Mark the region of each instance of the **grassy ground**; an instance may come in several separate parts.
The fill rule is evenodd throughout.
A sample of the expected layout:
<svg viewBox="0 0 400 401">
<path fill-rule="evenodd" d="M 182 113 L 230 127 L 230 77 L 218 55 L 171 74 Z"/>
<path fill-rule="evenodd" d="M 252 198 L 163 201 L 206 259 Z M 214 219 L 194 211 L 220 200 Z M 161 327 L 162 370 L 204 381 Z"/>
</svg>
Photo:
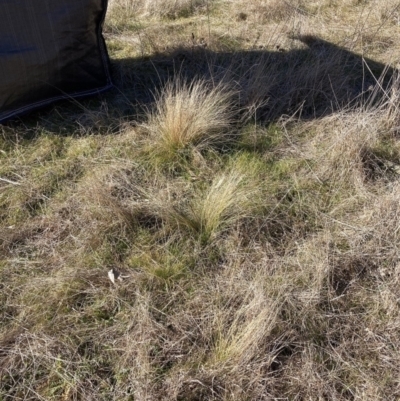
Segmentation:
<svg viewBox="0 0 400 401">
<path fill-rule="evenodd" d="M 391 0 L 301 0 L 291 1 L 265 0 L 111 0 L 104 30 L 112 62 L 115 89 L 99 98 L 60 104 L 0 127 L 0 400 L 165 400 L 188 401 L 213 400 L 368 400 L 400 400 L 400 265 L 399 261 L 400 231 L 400 82 L 396 68 L 400 55 L 400 4 Z M 112 283 L 107 275 L 111 269 L 123 279 Z"/>
</svg>

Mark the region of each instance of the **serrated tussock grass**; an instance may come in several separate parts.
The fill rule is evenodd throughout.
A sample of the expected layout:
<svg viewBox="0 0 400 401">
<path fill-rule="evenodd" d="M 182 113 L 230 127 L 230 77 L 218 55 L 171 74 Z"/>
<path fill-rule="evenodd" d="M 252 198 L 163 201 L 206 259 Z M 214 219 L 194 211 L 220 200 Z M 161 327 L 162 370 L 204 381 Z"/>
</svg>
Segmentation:
<svg viewBox="0 0 400 401">
<path fill-rule="evenodd" d="M 249 182 L 248 177 L 235 170 L 232 170 L 215 178 L 208 189 L 198 201 L 191 206 L 194 220 L 200 231 L 208 236 L 214 233 L 225 225 L 231 225 L 243 217 L 250 216 L 257 204 L 255 200 L 257 193 L 257 182 Z"/>
<path fill-rule="evenodd" d="M 148 196 L 151 200 L 149 204 L 154 213 L 164 220 L 167 226 L 171 225 L 177 229 L 190 232 L 201 240 L 206 242 L 210 239 L 215 238 L 225 230 L 231 228 L 238 222 L 246 218 L 250 218 L 266 207 L 268 198 L 262 199 L 263 185 L 259 174 L 263 174 L 262 165 L 257 159 L 252 160 L 244 155 L 240 155 L 228 163 L 219 173 L 208 182 L 204 182 L 200 185 L 193 185 L 187 190 L 184 198 L 177 198 L 174 194 L 177 188 L 168 187 L 163 191 Z M 165 198 L 170 199 L 170 202 L 166 203 Z"/>
<path fill-rule="evenodd" d="M 191 83 L 179 78 L 166 84 L 160 92 L 156 94 L 155 108 L 149 112 L 148 121 L 143 127 L 149 138 L 149 153 L 160 160 L 170 161 L 177 157 L 178 153 L 191 145 L 199 149 L 206 146 L 220 144 L 228 141 L 232 133 L 229 129 L 233 124 L 234 109 L 233 93 L 222 84 L 212 86 L 204 80 L 195 80 Z"/>
</svg>

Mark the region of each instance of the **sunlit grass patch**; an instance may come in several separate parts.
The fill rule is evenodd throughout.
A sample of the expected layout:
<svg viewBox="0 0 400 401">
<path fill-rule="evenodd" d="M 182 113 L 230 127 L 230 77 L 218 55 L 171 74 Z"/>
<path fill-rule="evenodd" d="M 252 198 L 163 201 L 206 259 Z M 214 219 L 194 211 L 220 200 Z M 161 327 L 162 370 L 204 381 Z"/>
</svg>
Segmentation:
<svg viewBox="0 0 400 401">
<path fill-rule="evenodd" d="M 250 363 L 254 357 L 254 349 L 259 349 L 270 334 L 270 333 L 276 326 L 280 308 L 283 300 L 278 298 L 274 300 L 267 298 L 261 284 L 255 281 L 248 284 L 247 289 L 241 288 L 236 290 L 237 297 L 242 290 L 243 301 L 236 310 L 226 310 L 224 315 L 221 315 L 220 332 L 216 334 L 216 338 L 209 363 L 217 369 L 225 370 L 226 368 L 235 370 Z M 260 355 L 259 360 L 264 359 L 268 360 L 268 355 Z M 229 317 L 233 320 L 228 321 Z"/>
<path fill-rule="evenodd" d="M 249 123 L 240 131 L 240 138 L 237 145 L 238 148 L 252 152 L 258 152 L 262 154 L 267 152 L 270 153 L 279 150 L 279 146 L 285 142 L 284 133 L 283 129 L 277 124 L 272 124 L 265 128 L 255 123 Z"/>
<path fill-rule="evenodd" d="M 140 279 L 145 286 L 149 286 L 149 288 L 161 286 L 167 289 L 171 289 L 183 279 L 188 279 L 195 264 L 195 252 L 190 252 L 189 248 L 181 241 L 176 241 L 176 243 L 159 245 L 155 244 L 149 244 L 146 248 L 134 247 L 132 255 L 128 257 L 127 262 L 129 267 L 135 271 L 142 273 L 143 277 Z"/>
<path fill-rule="evenodd" d="M 181 201 L 163 205 L 161 200 L 157 201 L 155 205 L 157 212 L 167 225 L 171 225 L 179 229 L 188 230 L 199 235 L 202 241 L 207 241 L 246 217 L 251 217 L 256 210 L 261 210 L 263 206 L 261 198 L 262 190 L 262 182 L 258 174 L 263 173 L 263 161 L 243 155 L 234 159 L 208 183 L 204 183 L 193 188 L 191 192 L 187 194 L 188 198 Z"/>
<path fill-rule="evenodd" d="M 3 188 L 0 195 L 0 202 L 3 206 L 0 216 L 5 219 L 5 224 L 12 225 L 28 217 L 44 213 L 50 199 L 63 189 L 65 184 L 76 182 L 82 175 L 85 169 L 84 164 L 79 159 L 65 155 L 69 145 L 68 140 L 52 135 L 44 135 L 33 142 L 33 146 L 26 146 L 16 147 L 9 155 L 0 168 L 0 175 L 3 179 L 0 184 Z"/>
<path fill-rule="evenodd" d="M 231 171 L 226 174 L 221 175 L 214 180 L 202 199 L 197 201 L 198 203 L 193 206 L 194 217 L 196 224 L 201 232 L 208 236 L 214 233 L 225 225 L 230 225 L 244 216 L 248 215 L 250 209 L 252 205 L 256 189 L 246 182 L 246 177 L 235 171 Z"/>
<path fill-rule="evenodd" d="M 179 18 L 186 18 L 190 17 L 198 12 L 206 9 L 212 1 L 202 0 L 141 0 L 133 2 L 126 0 L 114 0 L 110 2 L 109 11 L 109 16 L 107 22 L 107 28 L 120 31 L 133 30 L 134 32 L 136 26 L 140 25 L 144 19 L 152 18 L 161 19 L 169 19 L 173 20 Z"/>
</svg>

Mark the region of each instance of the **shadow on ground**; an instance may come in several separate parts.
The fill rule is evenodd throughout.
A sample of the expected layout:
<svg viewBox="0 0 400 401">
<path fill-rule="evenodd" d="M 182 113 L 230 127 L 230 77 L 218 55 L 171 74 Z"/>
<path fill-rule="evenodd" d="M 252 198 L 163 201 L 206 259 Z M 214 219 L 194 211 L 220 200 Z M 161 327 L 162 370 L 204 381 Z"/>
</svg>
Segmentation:
<svg viewBox="0 0 400 401">
<path fill-rule="evenodd" d="M 303 48 L 286 51 L 280 48 L 275 51 L 258 50 L 227 52 L 214 52 L 201 45 L 176 49 L 145 58 L 131 58 L 120 60 L 111 60 L 115 88 L 107 93 L 98 97 L 74 102 L 63 102 L 10 123 L 14 128 L 22 123 L 25 129 L 41 123 L 47 128 L 67 135 L 75 131 L 71 125 L 77 124 L 83 133 L 96 130 L 98 126 L 107 126 L 106 132 L 117 130 L 121 120 L 140 120 L 144 108 L 150 107 L 155 94 L 166 81 L 179 75 L 188 80 L 203 78 L 215 82 L 226 81 L 238 94 L 238 102 L 243 110 L 254 114 L 257 119 L 267 124 L 277 120 L 283 115 L 295 115 L 302 119 L 310 119 L 322 117 L 347 106 L 353 107 L 368 104 L 372 93 L 375 103 L 382 96 L 397 72 L 394 68 L 356 54 L 338 46 L 313 36 L 301 36 L 292 39 L 303 43 Z M 379 87 L 380 91 L 373 90 Z"/>
<path fill-rule="evenodd" d="M 372 89 L 378 85 L 386 89 L 395 73 L 395 69 L 378 62 L 360 56 L 336 45 L 312 36 L 302 36 L 295 38 L 307 47 L 288 51 L 280 48 L 273 52 L 261 50 L 226 52 L 213 52 L 201 47 L 175 49 L 168 54 L 161 54 L 145 59 L 125 59 L 113 63 L 115 82 L 120 94 L 121 105 L 125 98 L 127 109 L 122 108 L 122 112 L 129 114 L 133 105 L 152 103 L 154 93 L 167 79 L 180 75 L 191 81 L 195 77 L 208 79 L 215 82 L 226 81 L 238 91 L 240 105 L 246 109 L 261 105 L 258 110 L 257 117 L 267 122 L 273 121 L 285 114 L 297 113 L 303 119 L 318 118 L 348 106 L 356 107 L 366 102 L 371 96 Z"/>
</svg>

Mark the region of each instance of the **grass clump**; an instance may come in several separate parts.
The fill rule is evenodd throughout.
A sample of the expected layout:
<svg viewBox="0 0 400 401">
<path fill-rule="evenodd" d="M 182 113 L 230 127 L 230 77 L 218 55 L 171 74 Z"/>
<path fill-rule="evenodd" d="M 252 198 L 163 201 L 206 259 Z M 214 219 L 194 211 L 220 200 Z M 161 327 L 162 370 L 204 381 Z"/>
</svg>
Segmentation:
<svg viewBox="0 0 400 401">
<path fill-rule="evenodd" d="M 166 84 L 164 88 L 157 94 L 154 110 L 150 111 L 148 117 L 148 122 L 143 126 L 149 138 L 149 153 L 161 161 L 171 161 L 184 151 L 192 147 L 202 149 L 209 145 L 221 144 L 227 141 L 232 134 L 230 130 L 234 113 L 234 107 L 231 91 L 221 84 L 211 88 L 205 80 L 198 80 L 188 83 L 181 79 L 177 79 Z"/>
<path fill-rule="evenodd" d="M 210 181 L 200 182 L 189 190 L 186 198 L 167 204 L 160 198 L 153 206 L 155 211 L 165 222 L 182 230 L 194 233 L 205 243 L 214 238 L 226 230 L 232 228 L 237 222 L 253 215 L 257 209 L 261 210 L 261 203 L 262 185 L 258 174 L 263 173 L 263 163 L 244 154 L 233 159 Z"/>
<path fill-rule="evenodd" d="M 193 218 L 192 223 L 204 236 L 209 237 L 220 230 L 225 226 L 230 226 L 242 218 L 249 216 L 255 205 L 254 198 L 257 191 L 256 185 L 248 181 L 246 176 L 235 170 L 231 170 L 216 177 L 200 199 L 196 200 L 192 207 Z"/>
</svg>

